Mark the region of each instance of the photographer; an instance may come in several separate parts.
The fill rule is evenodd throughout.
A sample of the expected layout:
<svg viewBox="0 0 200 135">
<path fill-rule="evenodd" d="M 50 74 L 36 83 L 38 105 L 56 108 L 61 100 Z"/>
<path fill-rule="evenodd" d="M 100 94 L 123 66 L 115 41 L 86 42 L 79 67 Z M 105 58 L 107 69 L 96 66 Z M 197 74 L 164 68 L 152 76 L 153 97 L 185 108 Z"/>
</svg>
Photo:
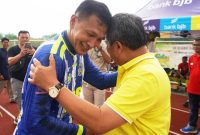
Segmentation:
<svg viewBox="0 0 200 135">
<path fill-rule="evenodd" d="M 14 97 L 18 105 L 19 111 L 21 107 L 21 97 L 22 87 L 24 79 L 28 65 L 35 51 L 35 50 L 30 44 L 26 45 L 25 44 L 29 41 L 30 37 L 30 35 L 28 31 L 20 31 L 18 34 L 18 40 L 19 44 L 11 47 L 8 51 L 8 60 L 9 68 L 11 79 L 11 87 L 13 91 Z"/>
</svg>

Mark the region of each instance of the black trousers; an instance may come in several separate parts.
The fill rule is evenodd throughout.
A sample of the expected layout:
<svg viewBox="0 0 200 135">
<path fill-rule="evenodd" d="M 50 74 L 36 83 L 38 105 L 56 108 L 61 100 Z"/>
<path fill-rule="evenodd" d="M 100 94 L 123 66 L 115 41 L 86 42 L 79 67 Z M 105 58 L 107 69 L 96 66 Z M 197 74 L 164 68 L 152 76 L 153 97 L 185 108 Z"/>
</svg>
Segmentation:
<svg viewBox="0 0 200 135">
<path fill-rule="evenodd" d="M 200 99 L 200 95 L 192 94 L 188 94 L 189 98 L 190 113 L 189 118 L 189 124 L 190 126 L 197 127 L 198 115 L 199 107 Z"/>
</svg>

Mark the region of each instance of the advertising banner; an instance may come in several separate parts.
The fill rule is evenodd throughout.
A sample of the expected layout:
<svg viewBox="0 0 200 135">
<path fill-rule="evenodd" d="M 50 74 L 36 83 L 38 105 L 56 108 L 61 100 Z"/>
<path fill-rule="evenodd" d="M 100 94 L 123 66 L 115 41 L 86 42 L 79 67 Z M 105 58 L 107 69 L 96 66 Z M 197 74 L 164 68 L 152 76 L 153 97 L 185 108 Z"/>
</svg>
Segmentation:
<svg viewBox="0 0 200 135">
<path fill-rule="evenodd" d="M 145 20 L 149 20 L 165 18 L 179 17 L 194 16 L 199 16 L 200 14 L 200 9 L 199 11 L 200 4 L 200 0 L 151 0 L 149 3 L 137 12 L 135 13 L 139 16 Z"/>
<path fill-rule="evenodd" d="M 191 24 L 191 17 L 186 17 L 182 18 L 173 18 L 161 19 L 160 22 L 160 31 L 177 31 L 186 30 L 190 30 Z"/>
<path fill-rule="evenodd" d="M 192 23 L 191 22 L 192 27 L 191 25 L 191 30 L 200 30 L 200 16 L 193 16 L 191 21 Z"/>
<path fill-rule="evenodd" d="M 145 29 L 147 31 L 165 31 L 163 32 L 169 31 L 196 30 L 200 30 L 200 8 L 199 10 L 200 4 L 200 0 L 151 0 L 149 3 L 137 12 L 136 11 L 136 15 L 140 16 L 143 20 Z M 161 22 L 160 23 L 160 24 L 157 23 Z"/>
<path fill-rule="evenodd" d="M 192 42 L 190 41 L 183 42 L 177 41 L 179 42 L 173 41 L 169 41 L 165 42 L 161 41 L 157 41 L 159 42 L 156 42 L 156 50 L 155 55 L 157 59 L 158 59 L 161 64 L 163 68 L 172 68 L 176 69 L 178 68 L 178 64 L 182 62 L 182 58 L 183 56 L 187 56 L 189 57 L 194 51 L 192 47 Z"/>
<path fill-rule="evenodd" d="M 159 31 L 160 27 L 160 20 L 158 19 L 154 20 L 147 20 L 143 21 L 143 26 L 144 24 L 145 31 Z"/>
</svg>

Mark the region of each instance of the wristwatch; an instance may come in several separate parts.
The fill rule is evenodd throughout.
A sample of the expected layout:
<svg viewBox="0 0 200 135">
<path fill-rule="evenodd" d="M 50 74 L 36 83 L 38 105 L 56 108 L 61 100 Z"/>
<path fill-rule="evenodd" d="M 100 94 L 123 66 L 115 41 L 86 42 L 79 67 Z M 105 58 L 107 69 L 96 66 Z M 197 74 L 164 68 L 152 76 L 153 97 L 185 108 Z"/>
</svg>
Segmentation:
<svg viewBox="0 0 200 135">
<path fill-rule="evenodd" d="M 63 89 L 64 85 L 62 83 L 58 83 L 58 84 L 49 88 L 49 93 L 50 97 L 55 98 L 57 97 L 62 87 Z"/>
</svg>

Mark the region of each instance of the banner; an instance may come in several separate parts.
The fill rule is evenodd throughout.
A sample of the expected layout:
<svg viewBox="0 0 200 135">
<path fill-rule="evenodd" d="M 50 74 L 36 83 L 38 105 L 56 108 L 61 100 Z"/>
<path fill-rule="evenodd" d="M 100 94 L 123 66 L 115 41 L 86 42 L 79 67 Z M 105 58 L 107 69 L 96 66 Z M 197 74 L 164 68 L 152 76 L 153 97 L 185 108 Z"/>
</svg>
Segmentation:
<svg viewBox="0 0 200 135">
<path fill-rule="evenodd" d="M 149 3 L 137 12 L 136 11 L 136 15 L 140 16 L 143 20 L 145 29 L 147 31 L 169 31 L 196 30 L 200 30 L 200 0 L 151 0 Z"/>
<path fill-rule="evenodd" d="M 186 30 L 190 30 L 191 26 L 191 17 L 186 17 L 182 18 L 173 18 L 161 19 L 160 22 L 160 31 L 177 31 Z"/>
<path fill-rule="evenodd" d="M 191 21 L 192 21 L 191 23 L 192 27 L 191 25 L 191 30 L 200 30 L 200 16 L 193 16 Z"/>
<path fill-rule="evenodd" d="M 157 41 L 156 44 L 155 56 L 159 61 L 163 68 L 172 68 L 176 69 L 178 68 L 178 64 L 182 62 L 182 58 L 183 56 L 187 56 L 189 58 L 190 55 L 193 54 L 194 51 L 192 45 L 192 41 L 181 41 L 183 42 L 177 41 L 178 42 L 174 41 Z"/>
<path fill-rule="evenodd" d="M 145 20 L 151 20 L 156 19 L 178 17 L 195 16 L 199 16 L 200 14 L 200 9 L 199 11 L 200 4 L 200 0 L 151 0 L 149 3 L 137 12 L 135 13 L 139 16 Z"/>
<path fill-rule="evenodd" d="M 158 19 L 154 20 L 149 20 L 143 21 L 143 25 L 145 29 L 145 31 L 159 31 L 160 27 L 160 20 Z"/>
</svg>

